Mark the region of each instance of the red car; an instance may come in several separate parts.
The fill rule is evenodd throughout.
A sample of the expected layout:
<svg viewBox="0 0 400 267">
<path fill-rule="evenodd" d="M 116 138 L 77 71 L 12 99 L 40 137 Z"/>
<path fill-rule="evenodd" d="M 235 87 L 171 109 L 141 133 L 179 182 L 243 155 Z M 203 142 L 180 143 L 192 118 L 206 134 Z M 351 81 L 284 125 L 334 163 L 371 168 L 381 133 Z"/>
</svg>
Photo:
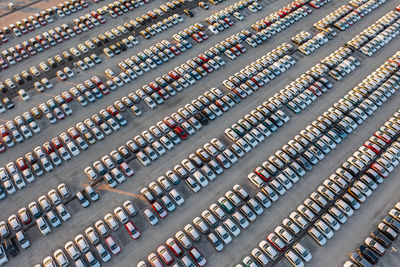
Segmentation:
<svg viewBox="0 0 400 267">
<path fill-rule="evenodd" d="M 166 91 L 165 89 L 161 89 L 156 93 L 158 93 L 160 97 L 164 100 L 166 100 L 170 98 L 170 96 Z"/>
<path fill-rule="evenodd" d="M 82 32 L 82 31 L 79 27 L 75 25 L 75 27 L 74 25 L 72 29 L 75 31 L 76 34 L 81 34 Z"/>
<path fill-rule="evenodd" d="M 376 136 L 378 138 L 382 140 L 386 143 L 390 143 L 391 141 L 391 140 L 390 136 L 385 133 L 384 133 L 380 131 L 376 131 L 374 134 L 374 136 Z"/>
<path fill-rule="evenodd" d="M 113 106 L 108 106 L 107 109 L 107 111 L 111 113 L 111 114 L 115 116 L 116 115 L 119 113 Z"/>
<path fill-rule="evenodd" d="M 70 39 L 70 35 L 65 32 L 66 31 L 61 31 L 60 34 L 63 39 L 66 40 Z"/>
<path fill-rule="evenodd" d="M 100 15 L 99 15 L 95 18 L 102 24 L 103 24 L 107 21 Z"/>
<path fill-rule="evenodd" d="M 160 218 L 165 218 L 168 214 L 168 213 L 161 205 L 161 204 L 156 201 L 152 204 L 152 206 L 153 210 L 158 214 Z"/>
<path fill-rule="evenodd" d="M 170 76 L 174 79 L 176 80 L 180 78 L 181 76 L 175 71 L 171 71 L 168 73 L 169 75 Z"/>
<path fill-rule="evenodd" d="M 126 230 L 127 230 L 129 234 L 134 240 L 138 239 L 141 235 L 140 231 L 137 228 L 130 220 L 129 222 L 128 222 L 124 225 Z"/>
<path fill-rule="evenodd" d="M 69 135 L 75 140 L 76 139 L 80 136 L 78 132 L 77 132 L 75 128 L 69 128 L 68 131 Z"/>
<path fill-rule="evenodd" d="M 80 1 L 80 4 L 84 7 L 82 8 L 86 8 L 89 7 L 88 3 L 87 3 L 84 1 Z"/>
<path fill-rule="evenodd" d="M 266 84 L 257 76 L 255 76 L 251 78 L 251 82 L 252 80 L 257 86 L 261 87 Z"/>
<path fill-rule="evenodd" d="M 235 89 L 232 91 L 242 99 L 244 99 L 248 96 L 241 90 Z"/>
<path fill-rule="evenodd" d="M 157 83 L 153 81 L 149 83 L 149 85 L 153 90 L 157 91 L 161 89 L 161 88 L 158 83 Z"/>
<path fill-rule="evenodd" d="M 108 247 L 114 255 L 116 255 L 120 253 L 121 251 L 121 249 L 119 245 L 112 236 L 110 236 L 106 238 L 105 243 L 106 243 Z"/>
<path fill-rule="evenodd" d="M 263 168 L 262 167 L 258 167 L 255 169 L 255 173 L 261 178 L 267 182 L 271 179 L 271 177 L 269 173 Z"/>
<path fill-rule="evenodd" d="M 207 63 L 210 59 L 209 57 L 203 54 L 199 54 L 199 56 L 198 56 L 203 62 Z"/>
<path fill-rule="evenodd" d="M 93 83 L 97 85 L 97 86 L 101 84 L 103 84 L 103 83 L 97 76 L 93 76 L 91 79 Z"/>
<path fill-rule="evenodd" d="M 378 163 L 374 162 L 376 163 L 371 164 L 371 169 L 373 169 L 375 171 L 384 178 L 386 178 L 388 175 L 388 173 L 386 169 Z"/>
<path fill-rule="evenodd" d="M 164 122 L 172 129 L 174 129 L 176 126 L 177 128 L 177 126 L 176 122 L 170 117 L 168 116 L 164 118 Z"/>
<path fill-rule="evenodd" d="M 221 100 L 219 99 L 215 101 L 215 105 L 219 108 L 224 112 L 228 111 L 228 106 Z"/>
<path fill-rule="evenodd" d="M 230 50 L 231 51 L 237 56 L 238 56 L 242 53 L 235 47 L 231 47 Z"/>
<path fill-rule="evenodd" d="M 40 17 L 39 16 L 38 20 L 42 27 L 43 26 L 47 24 L 47 21 L 44 19 Z"/>
<path fill-rule="evenodd" d="M 175 55 L 179 55 L 181 52 L 176 46 L 172 46 L 169 48 Z"/>
<path fill-rule="evenodd" d="M 43 145 L 43 147 L 45 150 L 49 155 L 56 150 L 54 150 L 54 149 L 49 142 L 45 142 Z"/>
<path fill-rule="evenodd" d="M 109 89 L 103 84 L 100 84 L 98 87 L 100 91 L 101 91 L 103 95 L 106 95 L 110 93 Z"/>
<path fill-rule="evenodd" d="M 231 26 L 235 23 L 233 21 L 228 18 L 224 18 L 223 20 L 230 26 Z"/>
<path fill-rule="evenodd" d="M 376 153 L 377 154 L 379 154 L 381 150 L 381 148 L 377 145 L 373 143 L 370 141 L 366 141 L 364 145 L 366 147 L 370 149 Z"/>
<path fill-rule="evenodd" d="M 206 63 L 202 65 L 203 69 L 204 69 L 209 73 L 213 72 L 215 70 L 208 64 Z"/>
<path fill-rule="evenodd" d="M 277 249 L 281 252 L 286 248 L 286 246 L 284 242 L 275 234 L 274 233 L 270 233 L 267 237 L 267 240 Z"/>
<path fill-rule="evenodd" d="M 67 102 L 71 102 L 73 99 L 71 95 L 67 92 L 65 92 L 62 94 L 62 98 Z"/>
<path fill-rule="evenodd" d="M 23 171 L 28 168 L 28 166 L 25 161 L 24 158 L 21 157 L 17 159 L 16 162 L 20 170 Z"/>
<path fill-rule="evenodd" d="M 58 137 L 56 137 L 52 139 L 52 143 L 56 149 L 63 147 L 63 145 Z"/>
<path fill-rule="evenodd" d="M 310 91 L 318 97 L 322 95 L 322 92 L 315 86 L 311 85 L 308 89 Z"/>
<path fill-rule="evenodd" d="M 174 259 L 170 254 L 166 248 L 166 247 L 162 245 L 157 248 L 157 252 L 163 261 L 168 265 L 170 265 L 174 260 Z"/>
<path fill-rule="evenodd" d="M 91 22 L 87 20 L 88 21 L 85 21 L 86 26 L 90 29 L 94 28 L 94 26 Z"/>
<path fill-rule="evenodd" d="M 27 51 L 21 48 L 19 51 L 23 58 L 25 59 L 29 57 L 29 54 L 26 52 Z"/>
<path fill-rule="evenodd" d="M 33 47 L 29 46 L 27 47 L 26 48 L 31 55 L 33 55 L 37 54 L 37 52 Z"/>
<path fill-rule="evenodd" d="M 277 13 L 279 17 L 283 18 L 284 17 L 288 14 L 287 13 L 285 10 L 279 10 Z"/>
<path fill-rule="evenodd" d="M 200 252 L 197 248 L 194 247 L 189 250 L 189 252 L 190 256 L 194 259 L 198 266 L 202 267 L 206 265 L 207 262 L 205 258 Z"/>
<path fill-rule="evenodd" d="M 245 53 L 247 50 L 242 44 L 238 44 L 235 46 L 241 53 Z"/>
<path fill-rule="evenodd" d="M 173 238 L 169 238 L 166 242 L 166 244 L 175 255 L 175 256 L 179 257 L 183 255 L 183 251 L 179 245 Z"/>
<path fill-rule="evenodd" d="M 203 31 L 199 31 L 198 34 L 203 40 L 207 40 L 208 38 L 208 37 Z"/>
<path fill-rule="evenodd" d="M 44 39 L 40 41 L 40 44 L 46 49 L 50 48 L 49 44 L 44 40 Z"/>
<path fill-rule="evenodd" d="M 2 137 L 9 135 L 8 131 L 7 130 L 4 125 L 0 125 L 0 133 Z"/>
<path fill-rule="evenodd" d="M 203 42 L 203 39 L 197 34 L 193 34 L 192 37 L 197 43 L 199 43 Z"/>
<path fill-rule="evenodd" d="M 175 133 L 183 140 L 187 139 L 188 137 L 188 136 L 187 132 L 182 129 L 181 127 L 177 126 L 174 130 Z"/>
<path fill-rule="evenodd" d="M 34 31 L 35 30 L 34 26 L 29 22 L 26 22 L 25 25 L 29 31 Z"/>
</svg>

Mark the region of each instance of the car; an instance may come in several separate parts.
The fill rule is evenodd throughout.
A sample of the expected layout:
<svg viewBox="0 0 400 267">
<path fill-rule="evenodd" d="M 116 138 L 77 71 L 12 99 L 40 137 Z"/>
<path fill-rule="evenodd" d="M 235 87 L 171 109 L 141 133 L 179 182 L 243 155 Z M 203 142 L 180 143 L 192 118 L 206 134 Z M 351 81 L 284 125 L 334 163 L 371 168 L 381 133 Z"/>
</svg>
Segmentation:
<svg viewBox="0 0 400 267">
<path fill-rule="evenodd" d="M 105 239 L 105 242 L 112 253 L 115 255 L 119 254 L 121 251 L 121 247 L 119 245 L 112 236 L 110 236 Z"/>
<path fill-rule="evenodd" d="M 280 251 L 283 251 L 286 247 L 285 243 L 275 234 L 273 233 L 271 233 L 267 235 L 267 239 L 274 247 Z"/>
<path fill-rule="evenodd" d="M 130 200 L 126 200 L 128 201 L 125 201 L 122 205 L 125 211 L 132 217 L 133 217 L 137 214 L 137 210 L 136 209 Z"/>
<path fill-rule="evenodd" d="M 298 253 L 297 254 L 306 262 L 309 262 L 312 258 L 312 256 L 310 252 L 300 243 L 295 243 L 293 246 L 294 251 Z"/>
<path fill-rule="evenodd" d="M 197 265 L 201 267 L 205 266 L 207 262 L 206 259 L 200 252 L 197 248 L 193 247 L 189 250 L 189 253 L 190 255 L 197 264 Z"/>
<path fill-rule="evenodd" d="M 129 218 L 128 217 L 124 211 L 121 207 L 118 207 L 114 209 L 114 213 L 116 217 L 117 217 L 121 224 L 125 225 L 125 224 L 129 222 Z"/>
<path fill-rule="evenodd" d="M 185 233 L 181 231 L 178 231 L 175 235 L 176 240 L 186 249 L 190 249 L 192 247 L 192 243 Z"/>
<path fill-rule="evenodd" d="M 145 209 L 143 212 L 147 220 L 151 225 L 155 225 L 157 224 L 159 220 L 158 219 L 153 213 L 150 209 Z"/>
<path fill-rule="evenodd" d="M 125 228 L 133 239 L 135 240 L 139 238 L 141 235 L 141 234 L 134 224 L 130 221 L 128 221 L 128 222 L 124 224 Z"/>
<path fill-rule="evenodd" d="M 168 240 L 167 238 L 166 244 L 171 251 L 175 254 L 175 256 L 179 257 L 183 255 L 183 251 L 179 245 L 173 238 L 169 238 Z"/>
<path fill-rule="evenodd" d="M 158 254 L 161 258 L 167 265 L 171 264 L 174 260 L 174 259 L 170 254 L 164 245 L 162 245 L 157 248 L 157 252 Z"/>
<path fill-rule="evenodd" d="M 374 239 L 370 237 L 367 237 L 364 242 L 365 245 L 367 246 L 376 253 L 381 256 L 383 256 L 385 254 L 386 250 L 384 246 L 379 243 L 379 242 Z"/>
<path fill-rule="evenodd" d="M 78 234 L 75 238 L 75 243 L 78 247 L 80 251 L 84 254 L 90 250 L 90 247 L 87 241 L 83 235 L 82 234 Z"/>
<path fill-rule="evenodd" d="M 285 252 L 285 256 L 293 266 L 298 267 L 304 266 L 304 264 L 300 257 L 295 253 L 291 250 L 289 250 Z"/>
<path fill-rule="evenodd" d="M 366 246 L 364 245 L 362 245 L 357 248 L 358 255 L 362 256 L 367 259 L 370 263 L 375 264 L 377 264 L 379 260 L 379 259 L 378 255 L 372 250 Z"/>
</svg>

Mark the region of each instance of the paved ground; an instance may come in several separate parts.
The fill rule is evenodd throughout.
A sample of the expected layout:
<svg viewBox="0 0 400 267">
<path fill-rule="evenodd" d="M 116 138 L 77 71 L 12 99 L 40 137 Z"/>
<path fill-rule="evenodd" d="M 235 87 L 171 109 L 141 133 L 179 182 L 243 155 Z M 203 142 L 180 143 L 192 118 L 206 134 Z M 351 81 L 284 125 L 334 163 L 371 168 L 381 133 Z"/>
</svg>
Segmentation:
<svg viewBox="0 0 400 267">
<path fill-rule="evenodd" d="M 101 200 L 86 209 L 81 209 L 76 199 L 68 205 L 73 218 L 44 238 L 35 227 L 29 229 L 28 236 L 32 242 L 32 247 L 10 261 L 10 266 L 27 266 L 39 262 L 85 229 L 127 199 L 131 199 L 140 210 L 148 206 L 138 195 L 140 189 L 178 163 L 197 148 L 214 137 L 223 138 L 223 130 L 257 105 L 264 101 L 319 61 L 394 7 L 400 2 L 391 0 L 308 57 L 293 54 L 298 64 L 238 105 L 195 135 L 145 169 L 134 164 L 136 175 L 112 191 L 100 187 Z M 122 246 L 122 253 L 105 266 L 135 266 L 138 261 L 145 258 L 162 242 L 173 235 L 236 183 L 242 184 L 252 192 L 254 188 L 247 181 L 247 174 L 335 102 L 398 50 L 398 38 L 372 58 L 357 56 L 361 61 L 361 66 L 326 93 L 305 111 L 296 116 L 291 113 L 291 121 L 230 169 L 197 194 L 192 194 L 182 182 L 177 188 L 185 197 L 185 204 L 152 228 L 140 214 L 133 220 L 143 234 L 139 240 L 133 241 L 123 229 L 113 234 Z M 127 127 L 112 135 L 102 142 L 91 147 L 81 155 L 51 173 L 39 178 L 25 189 L 8 198 L 1 204 L 2 220 L 64 181 L 74 191 L 89 182 L 82 170 L 100 156 L 117 147 L 212 87 L 221 86 L 221 81 L 257 58 L 284 42 L 289 42 L 290 38 L 302 30 L 312 30 L 310 26 L 319 19 L 341 6 L 346 1 L 334 1 L 279 34 L 261 46 L 253 49 L 249 48 L 248 52 L 234 61 L 227 60 L 228 65 L 172 98 L 165 104 L 153 111 L 146 110 L 143 116 L 130 121 Z M 332 152 L 316 167 L 236 239 L 218 255 L 203 236 L 201 242 L 195 245 L 206 255 L 209 266 L 232 266 L 237 263 L 289 214 L 310 193 L 371 135 L 385 121 L 399 108 L 400 95 L 394 95 L 390 100 Z M 0 167 L 22 155 L 118 99 L 204 50 L 279 8 L 291 1 L 262 1 L 263 11 L 252 15 L 248 11 L 244 13 L 246 18 L 229 29 L 177 57 L 172 62 L 164 65 L 106 97 L 85 108 L 73 104 L 74 115 L 55 125 L 43 124 L 44 132 L 30 140 L 28 145 L 20 144 L 0 156 Z M 398 193 L 400 185 L 396 179 L 400 173 L 397 169 L 363 206 L 322 249 L 309 239 L 303 243 L 311 250 L 313 257 L 312 266 L 338 266 L 347 259 L 347 253 L 355 248 L 378 221 L 399 199 Z M 140 45 L 80 75 L 71 82 L 81 82 L 91 77 L 94 73 L 99 74 L 107 68 L 118 69 L 117 62 L 163 39 L 169 39 L 172 34 L 235 2 L 226 1 L 206 11 L 195 9 L 196 18 L 189 19 L 148 41 L 141 39 Z M 11 119 L 52 96 L 35 95 L 29 103 L 18 103 L 13 112 L 8 112 L 0 118 Z M 395 266 L 400 257 L 399 252 L 391 252 L 383 258 L 381 266 Z M 107 16 L 108 22 L 96 32 L 100 33 L 125 21 L 124 16 L 113 21 Z M 55 95 L 71 87 L 72 83 L 57 83 L 50 93 Z M 150 5 L 128 14 L 132 18 L 159 5 L 155 0 Z M 57 46 L 50 51 L 55 54 L 63 51 L 65 47 Z M 45 59 L 39 57 L 26 64 L 37 63 Z M 278 266 L 289 266 L 289 262 L 281 261 Z M 78 43 L 77 39 L 68 43 L 68 47 Z M 18 65 L 9 70 L 18 70 Z"/>
</svg>

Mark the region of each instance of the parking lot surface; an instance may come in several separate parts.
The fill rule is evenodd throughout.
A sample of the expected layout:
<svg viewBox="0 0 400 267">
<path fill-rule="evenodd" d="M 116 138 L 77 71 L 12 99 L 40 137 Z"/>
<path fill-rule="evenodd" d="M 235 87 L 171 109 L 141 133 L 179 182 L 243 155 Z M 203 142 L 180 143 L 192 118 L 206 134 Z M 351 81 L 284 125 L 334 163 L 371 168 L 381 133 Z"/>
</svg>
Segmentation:
<svg viewBox="0 0 400 267">
<path fill-rule="evenodd" d="M 61 248 L 65 253 L 64 245 L 98 221 L 129 199 L 139 211 L 131 220 L 141 233 L 141 237 L 134 241 L 121 224 L 118 230 L 110 232 L 123 250 L 117 255 L 113 255 L 109 262 L 102 262 L 93 245 L 91 250 L 102 266 L 136 266 L 138 262 L 147 260 L 149 254 L 156 251 L 158 247 L 200 215 L 236 184 L 242 185 L 252 196 L 259 191 L 246 176 L 320 116 L 331 106 L 399 51 L 399 37 L 395 37 L 372 56 L 368 57 L 358 51 L 351 53 L 361 64 L 338 82 L 326 74 L 333 87 L 319 97 L 310 106 L 296 114 L 285 105 L 279 108 L 289 116 L 290 120 L 234 164 L 195 194 L 183 180 L 174 186 L 186 200 L 166 217 L 153 226 L 146 220 L 143 211 L 152 208 L 141 193 L 141 189 L 157 179 L 213 138 L 218 138 L 228 147 L 233 143 L 224 131 L 322 60 L 400 4 L 399 0 L 388 0 L 344 31 L 336 30 L 338 35 L 306 57 L 290 39 L 303 30 L 314 34 L 318 32 L 312 25 L 349 1 L 332 0 L 317 9 L 307 4 L 313 12 L 255 47 L 243 41 L 247 51 L 231 61 L 223 52 L 220 56 L 226 64 L 218 70 L 208 74 L 152 110 L 141 100 L 137 105 L 144 113 L 136 117 L 128 108 L 121 112 L 129 124 L 93 144 L 76 156 L 42 175 L 22 189 L 0 200 L 1 213 L 0 221 L 5 221 L 19 210 L 64 182 L 73 194 L 91 184 L 100 197 L 98 201 L 90 201 L 88 208 L 83 208 L 76 197 L 69 199 L 64 202 L 72 217 L 44 237 L 34 222 L 24 226 L 24 232 L 31 244 L 28 249 L 19 248 L 19 254 L 14 257 L 9 256 L 7 266 L 44 266 L 43 259 Z M 132 158 L 127 163 L 136 173 L 113 189 L 101 179 L 93 183 L 84 172 L 85 168 L 157 123 L 214 87 L 219 88 L 226 95 L 229 91 L 221 82 L 283 43 L 291 43 L 295 49 L 289 54 L 297 63 L 206 125 L 147 166 Z M 286 218 L 339 167 L 400 108 L 400 95 L 395 93 L 361 124 L 295 184 L 262 214 L 219 252 L 214 247 L 200 231 L 201 239 L 192 243 L 207 260 L 207 266 L 235 266 L 240 263 L 245 266 L 242 260 Z M 44 117 L 35 120 L 41 128 L 40 132 L 0 153 L 0 167 L 4 167 L 11 161 L 23 156 L 96 113 L 152 81 L 210 48 L 245 29 L 255 33 L 251 25 L 294 1 L 286 0 L 261 0 L 262 10 L 254 13 L 245 8 L 239 12 L 245 17 L 243 21 L 230 17 L 234 24 L 218 34 L 212 34 L 207 28 L 203 31 L 208 35 L 208 40 L 198 43 L 191 38 L 187 40 L 194 46 L 116 90 L 83 107 L 76 99 L 68 103 L 74 113 L 52 124 Z M 113 57 L 107 57 L 103 51 L 104 46 L 95 49 L 102 62 L 84 71 L 75 64 L 67 63 L 75 73 L 75 77 L 62 81 L 55 74 L 63 65 L 41 74 L 40 78 L 48 77 L 55 87 L 40 93 L 36 92 L 31 81 L 17 87 L 28 91 L 30 101 L 24 101 L 14 92 L 12 99 L 15 107 L 0 115 L 0 125 L 15 118 L 94 76 L 104 81 L 108 79 L 104 71 L 108 68 L 118 74 L 121 70 L 118 63 L 164 40 L 177 44 L 172 36 L 196 23 L 201 23 L 208 26 L 204 19 L 237 2 L 233 0 L 226 0 L 216 5 L 206 2 L 211 8 L 204 10 L 193 0 L 188 6 L 195 16 L 190 17 L 183 13 L 183 8 L 178 10 L 183 21 L 149 39 L 145 39 L 135 30 L 134 35 L 140 43 Z M 307 234 L 299 241 L 312 254 L 312 260 L 305 264 L 311 266 L 341 266 L 400 199 L 399 168 L 395 168 L 373 193 L 324 246 L 320 246 Z M 104 13 L 105 23 L 53 47 L 46 51 L 30 57 L 0 72 L 1 81 L 40 63 L 106 31 L 110 30 L 162 5 L 166 2 L 155 0 L 115 18 Z M 89 7 L 74 14 L 60 18 L 49 24 L 19 37 L 8 34 L 9 42 L 1 44 L 0 49 L 5 49 L 83 15 L 114 1 L 105 0 L 98 3 L 90 2 Z M 379 260 L 378 266 L 397 266 L 400 259 L 398 239 Z M 0 18 L 1 27 L 20 19 L 11 14 Z M 293 266 L 284 256 L 267 266 Z M 15 12 L 34 13 L 33 7 L 27 7 Z M 49 1 L 44 8 L 56 5 L 58 1 Z M 74 260 L 67 256 L 72 267 Z M 185 256 L 190 253 L 185 248 Z M 263 266 L 258 261 L 256 266 Z"/>
</svg>

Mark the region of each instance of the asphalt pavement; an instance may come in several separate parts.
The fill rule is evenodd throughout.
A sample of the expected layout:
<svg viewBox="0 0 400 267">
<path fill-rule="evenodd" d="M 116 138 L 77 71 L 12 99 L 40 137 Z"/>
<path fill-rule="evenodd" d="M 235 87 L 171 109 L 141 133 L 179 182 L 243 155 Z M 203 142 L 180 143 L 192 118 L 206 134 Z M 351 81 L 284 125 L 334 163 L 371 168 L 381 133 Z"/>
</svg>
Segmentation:
<svg viewBox="0 0 400 267">
<path fill-rule="evenodd" d="M 386 3 L 344 32 L 339 32 L 338 36 L 309 56 L 305 56 L 297 52 L 293 54 L 297 64 L 241 103 L 188 139 L 147 167 L 142 167 L 136 162 L 132 164 L 136 174 L 112 191 L 103 185 L 97 188 L 100 193 L 100 200 L 84 210 L 75 199 L 68 206 L 73 218 L 44 238 L 35 226 L 26 233 L 33 246 L 10 261 L 9 266 L 30 266 L 34 263 L 38 263 L 88 227 L 128 199 L 132 200 L 140 211 L 150 207 L 139 194 L 141 188 L 157 178 L 215 136 L 226 141 L 222 131 L 282 88 L 392 9 L 400 2 L 392 0 Z M 171 213 L 156 226 L 150 226 L 141 213 L 132 220 L 142 233 L 140 240 L 132 240 L 123 228 L 112 234 L 122 246 L 122 252 L 108 263 L 101 266 L 135 266 L 138 261 L 144 259 L 162 243 L 191 221 L 237 183 L 244 185 L 251 193 L 256 190 L 248 181 L 247 174 L 316 118 L 398 50 L 398 39 L 395 39 L 371 58 L 356 54 L 362 65 L 348 75 L 303 112 L 296 115 L 284 108 L 291 117 L 290 121 L 230 169 L 225 172 L 195 195 L 182 183 L 176 187 L 185 196 L 185 204 Z M 227 65 L 178 94 L 154 110 L 144 109 L 144 114 L 138 118 L 128 115 L 129 125 L 92 146 L 77 157 L 39 178 L 33 183 L 1 202 L 2 220 L 63 182 L 74 192 L 90 182 L 82 170 L 101 156 L 111 151 L 212 87 L 222 87 L 222 81 L 254 60 L 275 48 L 283 42 L 290 42 L 290 38 L 303 30 L 313 31 L 311 25 L 348 1 L 334 1 L 309 15 L 256 48 L 247 47 L 248 51 L 234 61 L 225 58 Z M 203 235 L 200 242 L 195 244 L 206 257 L 209 266 L 233 266 L 251 251 L 270 232 L 301 202 L 351 154 L 399 108 L 400 95 L 395 94 L 375 113 L 310 172 L 304 177 L 286 194 L 228 245 L 223 252 L 217 253 Z M 209 34 L 210 39 L 200 44 L 191 43 L 195 46 L 174 59 L 105 97 L 83 108 L 76 101 L 71 105 L 74 115 L 52 125 L 47 122 L 41 122 L 43 132 L 3 153 L 0 158 L 0 167 L 23 155 L 103 108 L 154 79 L 242 29 L 249 29 L 251 24 L 283 6 L 291 1 L 264 1 L 259 2 L 263 5 L 263 11 L 254 14 L 244 10 L 245 20 L 217 35 Z M 396 179 L 399 175 L 398 168 L 375 192 L 367 201 L 328 243 L 325 247 L 320 247 L 307 237 L 304 244 L 313 254 L 312 266 L 340 266 L 355 247 L 399 199 L 400 184 Z M 118 62 L 164 39 L 171 40 L 173 34 L 197 22 L 203 22 L 204 18 L 233 3 L 229 0 L 208 10 L 194 8 L 195 18 L 184 17 L 185 21 L 148 40 L 140 39 L 139 45 L 111 59 L 102 56 L 103 62 L 90 70 L 80 73 L 73 80 L 66 82 L 56 82 L 55 87 L 44 94 L 35 94 L 28 103 L 16 103 L 16 107 L 0 117 L 5 120 L 9 120 L 94 75 L 102 75 L 107 68 L 118 70 Z M 123 23 L 129 15 L 130 19 L 161 4 L 158 0 L 116 19 L 107 18 L 107 23 L 95 30 L 97 34 Z M 380 266 L 395 266 L 400 260 L 398 251 L 393 251 L 382 258 Z M 33 57 L 27 61 L 27 65 L 37 64 L 47 58 L 49 54 Z M 68 42 L 68 48 L 93 35 L 86 36 Z M 49 52 L 57 54 L 65 50 L 65 46 L 56 46 Z M 8 70 L 8 74 L 18 71 L 20 66 L 16 65 Z M 284 260 L 278 266 L 289 266 L 288 261 Z"/>
</svg>

